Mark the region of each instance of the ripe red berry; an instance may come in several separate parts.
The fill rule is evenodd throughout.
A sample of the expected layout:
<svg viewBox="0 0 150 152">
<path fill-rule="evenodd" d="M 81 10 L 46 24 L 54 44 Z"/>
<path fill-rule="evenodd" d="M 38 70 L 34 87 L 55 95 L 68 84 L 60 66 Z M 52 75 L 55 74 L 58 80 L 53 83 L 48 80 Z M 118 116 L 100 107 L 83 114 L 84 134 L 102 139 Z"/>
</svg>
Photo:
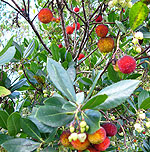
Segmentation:
<svg viewBox="0 0 150 152">
<path fill-rule="evenodd" d="M 74 8 L 74 12 L 79 12 L 79 8 L 75 7 L 77 8 Z"/>
<path fill-rule="evenodd" d="M 80 60 L 85 57 L 84 54 L 80 53 L 82 54 L 79 54 L 78 60 Z"/>
<path fill-rule="evenodd" d="M 97 35 L 97 36 L 102 37 L 106 37 L 106 36 L 108 32 L 108 27 L 102 24 L 101 24 L 97 26 L 95 30 Z"/>
<path fill-rule="evenodd" d="M 80 23 L 77 22 L 77 30 L 81 29 L 80 28 Z M 74 22 L 73 24 L 73 28 L 75 29 L 75 25 L 76 26 Z"/>
<path fill-rule="evenodd" d="M 116 135 L 117 131 L 117 129 L 116 125 L 115 125 L 111 123 L 106 123 L 101 126 L 105 129 L 107 137 L 108 136 L 112 136 Z"/>
<path fill-rule="evenodd" d="M 22 7 L 22 11 L 25 11 L 24 7 L 23 9 Z"/>
<path fill-rule="evenodd" d="M 123 13 L 125 13 L 125 9 L 123 9 Z"/>
<path fill-rule="evenodd" d="M 96 22 L 101 22 L 103 19 L 101 15 L 98 16 L 98 18 L 96 14 L 95 19 Z"/>
<path fill-rule="evenodd" d="M 68 138 L 71 134 L 70 131 L 63 131 L 63 132 L 60 137 L 60 141 L 64 147 L 68 147 L 72 145 L 71 144 L 68 139 Z"/>
<path fill-rule="evenodd" d="M 109 146 L 110 144 L 110 140 L 107 136 L 103 142 L 99 144 L 95 144 L 94 146 L 97 150 L 101 151 L 105 151 Z"/>
<path fill-rule="evenodd" d="M 71 26 L 67 26 L 66 29 L 66 33 L 69 34 L 73 34 L 74 28 Z"/>
<path fill-rule="evenodd" d="M 61 44 L 59 44 L 58 47 L 61 48 L 64 46 Z"/>
<path fill-rule="evenodd" d="M 131 73 L 135 70 L 136 66 L 136 61 L 132 56 L 126 55 L 124 56 L 117 61 L 118 66 L 120 71 L 125 74 L 127 74 Z"/>
<path fill-rule="evenodd" d="M 144 134 L 146 134 L 146 132 L 141 132 Z"/>
<path fill-rule="evenodd" d="M 89 147 L 86 149 L 90 151 L 88 152 L 100 152 L 97 150 L 93 147 Z"/>
<path fill-rule="evenodd" d="M 50 9 L 46 8 L 43 8 L 43 10 L 42 8 L 38 14 L 38 17 L 39 21 L 45 24 L 49 23 L 52 19 L 53 17 L 53 15 Z"/>
</svg>

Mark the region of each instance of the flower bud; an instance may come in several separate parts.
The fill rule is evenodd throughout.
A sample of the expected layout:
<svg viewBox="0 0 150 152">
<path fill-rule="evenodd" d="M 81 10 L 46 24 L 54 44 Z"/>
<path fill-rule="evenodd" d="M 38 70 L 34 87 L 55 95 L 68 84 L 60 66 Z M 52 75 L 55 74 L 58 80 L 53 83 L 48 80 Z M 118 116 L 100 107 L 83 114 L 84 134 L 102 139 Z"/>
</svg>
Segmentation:
<svg viewBox="0 0 150 152">
<path fill-rule="evenodd" d="M 46 94 L 47 92 L 46 88 L 44 91 L 43 89 L 43 93 Z"/>
<path fill-rule="evenodd" d="M 142 126 L 138 123 L 136 123 L 135 125 L 134 123 L 134 127 L 136 131 L 140 133 L 144 128 L 142 128 Z"/>
<path fill-rule="evenodd" d="M 78 138 L 80 142 L 84 142 L 87 136 L 86 133 L 80 133 L 79 135 L 78 133 Z"/>
<path fill-rule="evenodd" d="M 87 125 L 86 124 L 85 130 L 88 131 L 89 130 L 89 126 Z"/>
<path fill-rule="evenodd" d="M 132 41 L 132 43 L 136 45 L 137 43 L 138 45 L 138 39 L 137 38 L 133 38 Z"/>
<path fill-rule="evenodd" d="M 72 140 L 76 141 L 78 138 L 78 134 L 77 133 L 73 133 L 71 134 Z"/>
<path fill-rule="evenodd" d="M 70 126 L 70 131 L 72 134 L 75 130 L 76 129 L 72 126 Z"/>
<path fill-rule="evenodd" d="M 136 32 L 135 34 L 134 32 L 134 37 L 137 39 L 142 40 L 143 38 L 143 33 L 141 32 Z"/>
<path fill-rule="evenodd" d="M 81 129 L 82 128 L 86 127 L 87 123 L 85 121 L 81 121 L 80 124 Z"/>
<path fill-rule="evenodd" d="M 84 128 L 80 128 L 81 133 L 84 133 L 86 129 L 85 130 L 85 126 Z"/>
<path fill-rule="evenodd" d="M 146 122 L 145 126 L 148 128 L 150 128 L 150 121 Z"/>
</svg>

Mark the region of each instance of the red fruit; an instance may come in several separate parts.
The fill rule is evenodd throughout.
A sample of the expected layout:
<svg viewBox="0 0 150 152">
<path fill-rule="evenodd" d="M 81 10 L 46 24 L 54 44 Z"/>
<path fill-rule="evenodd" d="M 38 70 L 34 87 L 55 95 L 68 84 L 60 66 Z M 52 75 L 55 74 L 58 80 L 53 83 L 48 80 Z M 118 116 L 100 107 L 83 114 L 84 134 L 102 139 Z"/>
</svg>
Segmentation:
<svg viewBox="0 0 150 152">
<path fill-rule="evenodd" d="M 61 44 L 59 44 L 58 47 L 61 48 L 64 46 Z"/>
<path fill-rule="evenodd" d="M 79 8 L 75 7 L 77 8 L 74 8 L 74 12 L 79 12 Z"/>
<path fill-rule="evenodd" d="M 117 61 L 118 65 L 119 68 L 121 72 L 127 74 L 131 73 L 135 70 L 136 66 L 136 60 L 131 56 L 126 55 L 124 56 Z"/>
<path fill-rule="evenodd" d="M 110 140 L 107 136 L 106 138 L 103 142 L 99 144 L 95 144 L 94 146 L 97 150 L 101 151 L 105 151 L 109 146 L 110 144 Z"/>
<path fill-rule="evenodd" d="M 125 13 L 125 9 L 123 9 L 123 13 Z"/>
<path fill-rule="evenodd" d="M 58 18 L 56 18 L 55 22 L 58 23 L 60 22 L 60 17 Z"/>
<path fill-rule="evenodd" d="M 50 20 L 53 22 L 57 21 L 56 20 L 56 18 L 54 17 Z"/>
<path fill-rule="evenodd" d="M 74 30 L 75 29 L 71 26 L 67 26 L 66 29 L 66 33 L 68 34 L 72 34 Z"/>
<path fill-rule="evenodd" d="M 97 35 L 97 36 L 102 37 L 106 37 L 106 36 L 108 32 L 108 27 L 102 24 L 100 25 L 98 25 L 95 30 Z"/>
<path fill-rule="evenodd" d="M 90 134 L 88 135 L 88 139 L 90 142 L 90 143 L 94 144 L 98 144 L 103 142 L 105 140 L 106 136 L 106 132 L 104 128 L 102 126 L 100 129 L 95 132 L 96 133 Z"/>
<path fill-rule="evenodd" d="M 38 14 L 38 17 L 39 21 L 45 24 L 49 23 L 52 19 L 53 17 L 53 15 L 50 9 L 46 8 L 43 8 L 43 10 L 42 8 Z"/>
<path fill-rule="evenodd" d="M 86 149 L 89 150 L 91 152 L 100 152 L 98 150 L 93 147 L 90 147 Z"/>
<path fill-rule="evenodd" d="M 79 54 L 78 60 L 80 60 L 85 57 L 84 54 L 80 53 L 82 54 Z"/>
<path fill-rule="evenodd" d="M 97 45 L 98 45 L 99 50 L 103 53 L 108 53 L 112 51 L 114 47 L 114 40 L 112 38 L 108 37 L 103 37 L 105 38 L 100 38 Z"/>
<path fill-rule="evenodd" d="M 70 131 L 63 131 L 63 132 L 60 137 L 60 141 L 64 147 L 68 147 L 72 145 L 71 144 L 68 139 L 68 138 L 71 134 Z"/>
<path fill-rule="evenodd" d="M 98 18 L 96 14 L 95 19 L 96 22 L 101 22 L 103 19 L 101 15 L 98 16 Z"/>
<path fill-rule="evenodd" d="M 25 11 L 24 7 L 23 9 L 22 7 L 22 11 Z"/>
<path fill-rule="evenodd" d="M 74 142 L 74 139 L 71 143 L 74 148 L 78 150 L 83 150 L 87 149 L 87 148 L 90 144 L 90 143 L 86 137 L 86 140 L 84 142 L 80 142 L 79 139 L 75 140 Z"/>
<path fill-rule="evenodd" d="M 108 136 L 112 136 L 116 135 L 117 131 L 117 128 L 114 124 L 110 123 L 106 123 L 101 126 L 105 129 L 107 137 Z"/>
<path fill-rule="evenodd" d="M 146 134 L 146 132 L 143 132 L 143 134 Z"/>
<path fill-rule="evenodd" d="M 77 30 L 81 29 L 80 28 L 80 23 L 77 22 Z M 73 28 L 75 29 L 75 25 L 76 26 L 74 22 L 73 24 Z"/>
</svg>

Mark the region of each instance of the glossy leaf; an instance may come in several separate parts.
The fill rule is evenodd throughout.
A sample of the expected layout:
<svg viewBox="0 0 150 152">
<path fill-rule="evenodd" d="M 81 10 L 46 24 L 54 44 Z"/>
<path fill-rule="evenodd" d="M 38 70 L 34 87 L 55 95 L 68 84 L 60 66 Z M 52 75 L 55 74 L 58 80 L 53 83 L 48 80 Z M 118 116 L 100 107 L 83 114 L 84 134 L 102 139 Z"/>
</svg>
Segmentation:
<svg viewBox="0 0 150 152">
<path fill-rule="evenodd" d="M 73 112 L 69 113 L 71 112 L 66 111 L 61 108 L 53 106 L 51 106 L 45 105 L 47 106 L 42 106 L 37 110 L 36 117 L 38 120 L 47 125 L 53 127 L 59 127 L 68 123 L 71 121 L 72 121 L 72 120 L 74 116 L 73 117 Z"/>
<path fill-rule="evenodd" d="M 97 106 L 98 106 L 104 102 L 108 97 L 107 95 L 97 95 L 99 96 L 95 96 L 88 100 L 86 104 L 83 105 L 82 110 L 87 109 L 92 109 L 96 107 Z"/>
<path fill-rule="evenodd" d="M 60 91 L 70 100 L 75 102 L 76 101 L 76 97 L 74 88 L 71 80 L 67 72 L 60 64 L 53 60 L 49 58 L 48 57 L 47 65 L 47 69 L 49 76 L 51 80 L 57 88 Z"/>
<path fill-rule="evenodd" d="M 11 46 L 13 47 L 10 47 L 4 52 L 5 53 L 0 56 L 0 65 L 4 65 L 4 64 L 9 62 L 14 56 L 16 52 L 15 46 Z"/>
<path fill-rule="evenodd" d="M 57 128 L 53 128 L 52 132 L 48 135 L 50 136 L 44 141 L 47 143 L 51 143 L 49 142 L 53 141 L 54 138 L 57 132 Z"/>
<path fill-rule="evenodd" d="M 9 152 L 30 152 L 36 149 L 40 146 L 40 143 L 32 141 L 32 140 L 21 138 L 14 138 L 16 139 L 11 139 L 3 143 L 2 146 L 3 147 Z"/>
<path fill-rule="evenodd" d="M 35 44 L 34 39 L 28 46 L 24 52 L 23 58 L 26 58 L 31 55 L 34 50 L 35 46 Z"/>
<path fill-rule="evenodd" d="M 146 110 L 150 108 L 150 97 L 147 98 L 141 103 L 140 108 Z"/>
<path fill-rule="evenodd" d="M 13 138 L 14 137 L 8 136 L 10 135 L 0 134 L 0 145 L 6 141 Z"/>
<path fill-rule="evenodd" d="M 123 26 L 122 22 L 115 20 L 115 22 L 120 30 L 121 31 L 124 33 L 126 33 L 126 29 L 124 25 Z"/>
<path fill-rule="evenodd" d="M 20 123 L 20 119 L 21 117 L 19 113 L 15 112 L 13 113 L 8 117 L 7 122 L 7 126 L 9 135 L 14 136 L 19 132 L 21 128 Z"/>
<path fill-rule="evenodd" d="M 20 125 L 21 123 L 21 128 L 22 128 L 24 133 L 25 133 L 31 137 L 36 138 L 34 139 L 40 140 L 41 138 L 40 132 L 39 131 L 36 125 L 30 120 L 25 118 L 21 118 Z"/>
<path fill-rule="evenodd" d="M 130 10 L 129 15 L 129 19 L 130 27 L 134 30 L 139 26 L 141 25 L 148 15 L 149 11 L 149 10 L 146 4 L 145 4 L 141 2 L 136 2 L 132 7 Z"/>
<path fill-rule="evenodd" d="M 100 91 L 97 95 L 104 94 L 108 95 L 108 97 L 105 101 L 105 102 L 100 105 L 94 108 L 97 109 L 101 109 L 106 110 L 116 107 L 121 104 L 124 103 L 127 98 L 132 94 L 140 82 L 139 80 L 123 80 L 121 81 L 120 81 L 105 88 Z"/>
<path fill-rule="evenodd" d="M 100 112 L 99 112 L 95 110 L 88 110 L 86 111 L 85 112 L 85 117 L 84 117 L 86 122 L 89 126 L 89 129 L 87 133 L 90 134 L 94 133 L 96 131 L 100 128 L 100 122 L 101 116 Z"/>
<path fill-rule="evenodd" d="M 51 48 L 51 50 L 53 57 L 54 60 L 59 61 L 59 48 L 56 44 L 52 43 Z"/>
<path fill-rule="evenodd" d="M 138 107 L 139 109 L 143 101 L 149 97 L 150 96 L 148 91 L 144 90 L 139 94 L 138 99 Z"/>
<path fill-rule="evenodd" d="M 67 69 L 68 75 L 69 75 L 72 82 L 73 83 L 76 77 L 76 71 L 74 67 L 75 66 L 71 66 Z"/>
<path fill-rule="evenodd" d="M 2 86 L 0 86 L 0 97 L 4 97 L 10 94 L 11 94 L 10 90 L 9 90 Z"/>
<path fill-rule="evenodd" d="M 7 120 L 9 116 L 7 112 L 0 110 L 0 127 L 5 128 L 3 129 L 7 129 Z"/>
</svg>

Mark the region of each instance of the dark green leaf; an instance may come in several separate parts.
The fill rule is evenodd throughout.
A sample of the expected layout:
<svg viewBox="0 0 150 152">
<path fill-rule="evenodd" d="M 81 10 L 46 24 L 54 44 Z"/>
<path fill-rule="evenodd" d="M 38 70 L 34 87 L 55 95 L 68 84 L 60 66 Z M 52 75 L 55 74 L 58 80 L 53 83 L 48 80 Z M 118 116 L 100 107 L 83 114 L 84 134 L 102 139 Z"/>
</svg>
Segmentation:
<svg viewBox="0 0 150 152">
<path fill-rule="evenodd" d="M 98 106 L 104 102 L 108 97 L 107 95 L 97 95 L 99 96 L 95 96 L 88 100 L 86 104 L 83 105 L 82 110 L 87 109 L 92 109 L 96 107 L 97 106 Z"/>
<path fill-rule="evenodd" d="M 35 75 L 38 70 L 38 67 L 36 63 L 32 62 L 31 61 L 30 68 L 34 73 Z"/>
<path fill-rule="evenodd" d="M 150 97 L 149 97 L 146 99 L 141 103 L 140 108 L 146 110 L 150 108 Z"/>
<path fill-rule="evenodd" d="M 138 99 L 138 107 L 139 109 L 141 105 L 144 100 L 149 97 L 149 92 L 145 90 L 144 90 L 139 94 Z"/>
<path fill-rule="evenodd" d="M 129 19 L 130 27 L 134 30 L 139 26 L 141 25 L 148 15 L 149 11 L 148 7 L 146 6 L 147 5 L 141 2 L 136 2 L 132 7 L 130 10 L 129 15 Z"/>
<path fill-rule="evenodd" d="M 68 63 L 72 61 L 72 56 L 70 52 L 68 52 L 66 58 L 66 59 L 68 62 Z"/>
<path fill-rule="evenodd" d="M 50 143 L 54 138 L 57 132 L 57 128 L 53 128 L 53 130 L 49 135 L 49 136 L 46 140 L 45 142 L 48 143 Z"/>
<path fill-rule="evenodd" d="M 54 60 L 59 61 L 59 48 L 56 44 L 52 43 L 51 46 L 51 50 L 53 57 Z"/>
<path fill-rule="evenodd" d="M 49 147 L 44 148 L 42 151 L 39 152 L 58 152 L 58 150 L 53 149 L 55 148 Z"/>
<path fill-rule="evenodd" d="M 5 128 L 3 129 L 7 129 L 7 120 L 9 116 L 7 112 L 0 110 L 0 127 Z"/>
<path fill-rule="evenodd" d="M 84 117 L 86 122 L 89 126 L 88 134 L 92 134 L 100 128 L 100 122 L 101 116 L 100 112 L 99 112 L 95 110 L 87 110 L 86 112 L 85 110 L 85 115 L 86 113 L 85 117 Z"/>
<path fill-rule="evenodd" d="M 8 117 L 7 122 L 7 126 L 9 135 L 14 136 L 19 132 L 21 127 L 20 124 L 20 119 L 21 117 L 19 113 L 15 112 L 13 113 Z"/>
<path fill-rule="evenodd" d="M 59 127 L 68 123 L 72 120 L 74 116 L 73 117 L 73 112 L 71 112 L 71 113 L 60 108 L 59 107 L 51 106 L 45 105 L 47 106 L 42 106 L 37 110 L 36 117 L 38 120 L 47 125 L 53 127 Z"/>
<path fill-rule="evenodd" d="M 40 143 L 32 141 L 32 140 L 21 138 L 17 138 L 15 139 L 11 139 L 3 143 L 2 146 L 3 147 L 9 152 L 30 152 L 36 149 L 40 146 Z"/>
<path fill-rule="evenodd" d="M 25 118 L 21 118 L 20 125 L 21 123 L 21 128 L 22 128 L 24 133 L 25 133 L 29 136 L 34 138 L 38 140 L 41 140 L 40 136 L 41 138 L 41 136 L 39 131 L 36 125 L 30 120 Z"/>
<path fill-rule="evenodd" d="M 8 136 L 10 135 L 0 134 L 0 145 L 6 141 L 13 138 L 14 137 Z"/>
<path fill-rule="evenodd" d="M 121 104 L 125 102 L 125 101 L 133 92 L 136 88 L 140 82 L 139 80 L 123 80 L 119 82 L 118 82 L 107 87 L 101 90 L 97 95 L 104 94 L 108 95 L 108 97 L 105 101 L 105 102 L 95 108 L 96 109 L 102 109 L 106 110 L 116 107 Z"/>
<path fill-rule="evenodd" d="M 76 101 L 76 97 L 74 88 L 71 80 L 67 72 L 60 64 L 53 60 L 49 58 L 48 57 L 47 65 L 47 69 L 49 76 L 51 80 L 57 88 L 59 90 L 70 100 L 75 102 Z"/>
</svg>

